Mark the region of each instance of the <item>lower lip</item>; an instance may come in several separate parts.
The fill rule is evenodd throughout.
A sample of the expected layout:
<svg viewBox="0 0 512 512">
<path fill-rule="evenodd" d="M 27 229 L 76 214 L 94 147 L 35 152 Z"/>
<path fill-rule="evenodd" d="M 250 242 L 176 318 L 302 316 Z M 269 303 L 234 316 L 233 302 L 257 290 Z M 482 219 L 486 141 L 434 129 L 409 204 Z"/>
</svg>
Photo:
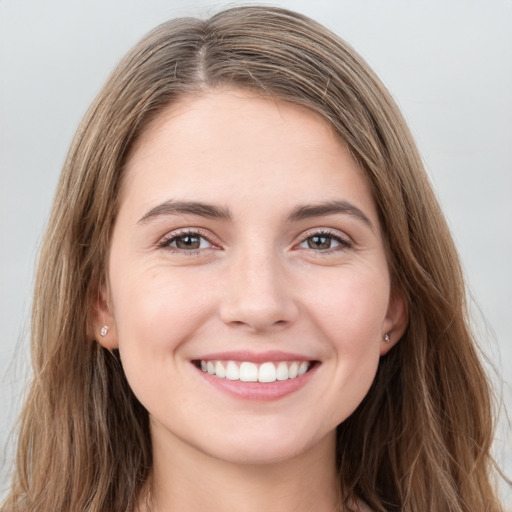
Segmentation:
<svg viewBox="0 0 512 512">
<path fill-rule="evenodd" d="M 298 377 L 281 381 L 276 381 L 269 383 L 249 382 L 245 382 L 238 380 L 231 380 L 224 378 L 218 378 L 196 367 L 196 369 L 206 381 L 219 390 L 237 398 L 248 400 L 255 400 L 268 401 L 277 400 L 293 393 L 305 386 L 310 380 L 320 364 L 315 363 L 306 373 Z"/>
</svg>

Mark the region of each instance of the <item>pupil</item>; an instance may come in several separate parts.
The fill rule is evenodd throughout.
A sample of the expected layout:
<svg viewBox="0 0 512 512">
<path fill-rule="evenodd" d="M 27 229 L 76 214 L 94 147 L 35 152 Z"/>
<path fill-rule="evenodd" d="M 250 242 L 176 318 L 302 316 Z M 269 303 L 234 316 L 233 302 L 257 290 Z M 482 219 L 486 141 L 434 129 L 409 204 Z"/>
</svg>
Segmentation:
<svg viewBox="0 0 512 512">
<path fill-rule="evenodd" d="M 181 249 L 198 249 L 200 245 L 200 241 L 199 237 L 195 236 L 185 235 L 178 238 L 177 237 L 176 243 L 177 247 Z"/>
<path fill-rule="evenodd" d="M 314 236 L 309 239 L 308 244 L 309 248 L 316 249 L 329 249 L 331 244 L 331 240 L 330 237 L 324 236 L 320 236 L 316 235 L 318 236 Z"/>
</svg>

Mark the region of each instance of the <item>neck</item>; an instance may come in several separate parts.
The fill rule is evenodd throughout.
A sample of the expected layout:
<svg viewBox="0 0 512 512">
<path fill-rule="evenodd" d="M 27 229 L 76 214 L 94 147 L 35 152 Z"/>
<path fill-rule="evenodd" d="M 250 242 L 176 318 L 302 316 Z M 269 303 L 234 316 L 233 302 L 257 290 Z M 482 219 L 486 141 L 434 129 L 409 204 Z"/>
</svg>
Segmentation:
<svg viewBox="0 0 512 512">
<path fill-rule="evenodd" d="M 160 440 L 153 432 L 153 472 L 150 489 L 149 510 L 153 512 L 171 512 L 185 510 L 192 512 L 210 510 L 221 512 L 254 512 L 264 510 L 278 510 L 282 512 L 295 512 L 299 510 L 314 510 L 320 512 L 331 512 L 339 510 L 338 477 L 335 462 L 335 433 L 333 432 L 313 447 L 287 460 L 261 464 L 241 464 L 218 459 L 206 454 L 176 438 Z"/>
</svg>

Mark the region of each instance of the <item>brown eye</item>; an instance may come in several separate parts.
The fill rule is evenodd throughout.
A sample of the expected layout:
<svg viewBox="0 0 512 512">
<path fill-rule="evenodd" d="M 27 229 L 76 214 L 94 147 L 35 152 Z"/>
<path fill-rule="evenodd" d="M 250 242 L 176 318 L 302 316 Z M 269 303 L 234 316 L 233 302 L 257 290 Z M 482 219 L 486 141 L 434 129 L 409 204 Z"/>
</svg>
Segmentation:
<svg viewBox="0 0 512 512">
<path fill-rule="evenodd" d="M 335 242 L 332 237 L 324 235 L 315 235 L 307 239 L 307 244 L 308 248 L 312 249 L 323 250 L 329 249 L 332 247 L 332 243 Z"/>
<path fill-rule="evenodd" d="M 177 251 L 190 252 L 206 249 L 212 247 L 212 244 L 203 236 L 195 232 L 190 232 L 188 233 L 183 233 L 172 236 L 162 241 L 160 245 L 161 247 Z"/>
<path fill-rule="evenodd" d="M 194 235 L 183 235 L 175 238 L 175 243 L 177 248 L 185 250 L 190 250 L 199 249 L 201 244 L 201 237 Z"/>
<path fill-rule="evenodd" d="M 328 232 L 318 232 L 307 237 L 299 244 L 299 248 L 312 250 L 317 252 L 348 249 L 352 246 L 351 242 L 335 234 L 332 234 Z"/>
</svg>

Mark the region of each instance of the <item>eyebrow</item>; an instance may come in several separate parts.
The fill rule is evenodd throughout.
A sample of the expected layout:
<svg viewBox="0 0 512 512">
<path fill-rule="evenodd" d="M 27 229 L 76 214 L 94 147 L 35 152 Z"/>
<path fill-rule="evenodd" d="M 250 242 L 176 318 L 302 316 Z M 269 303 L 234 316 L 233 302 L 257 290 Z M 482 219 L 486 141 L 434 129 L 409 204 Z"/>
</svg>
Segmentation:
<svg viewBox="0 0 512 512">
<path fill-rule="evenodd" d="M 309 205 L 302 205 L 298 206 L 291 211 L 288 216 L 288 220 L 294 221 L 323 216 L 337 214 L 348 214 L 358 219 L 366 224 L 370 229 L 374 230 L 374 227 L 372 223 L 365 213 L 354 205 L 347 201 L 341 200 L 335 200 Z"/>
<path fill-rule="evenodd" d="M 183 201 L 167 200 L 148 211 L 137 223 L 146 223 L 153 219 L 161 216 L 187 214 L 194 215 L 206 218 L 228 221 L 232 220 L 230 209 L 207 203 L 191 201 Z M 334 200 L 313 204 L 299 205 L 289 212 L 287 217 L 288 221 L 295 221 L 335 214 L 348 214 L 358 219 L 366 224 L 369 228 L 373 230 L 374 226 L 368 217 L 359 208 L 347 201 L 341 200 Z"/>
<path fill-rule="evenodd" d="M 169 200 L 158 205 L 147 212 L 137 223 L 145 223 L 157 217 L 168 215 L 172 215 L 189 214 L 207 218 L 223 220 L 231 220 L 232 216 L 229 209 L 202 202 Z"/>
</svg>

